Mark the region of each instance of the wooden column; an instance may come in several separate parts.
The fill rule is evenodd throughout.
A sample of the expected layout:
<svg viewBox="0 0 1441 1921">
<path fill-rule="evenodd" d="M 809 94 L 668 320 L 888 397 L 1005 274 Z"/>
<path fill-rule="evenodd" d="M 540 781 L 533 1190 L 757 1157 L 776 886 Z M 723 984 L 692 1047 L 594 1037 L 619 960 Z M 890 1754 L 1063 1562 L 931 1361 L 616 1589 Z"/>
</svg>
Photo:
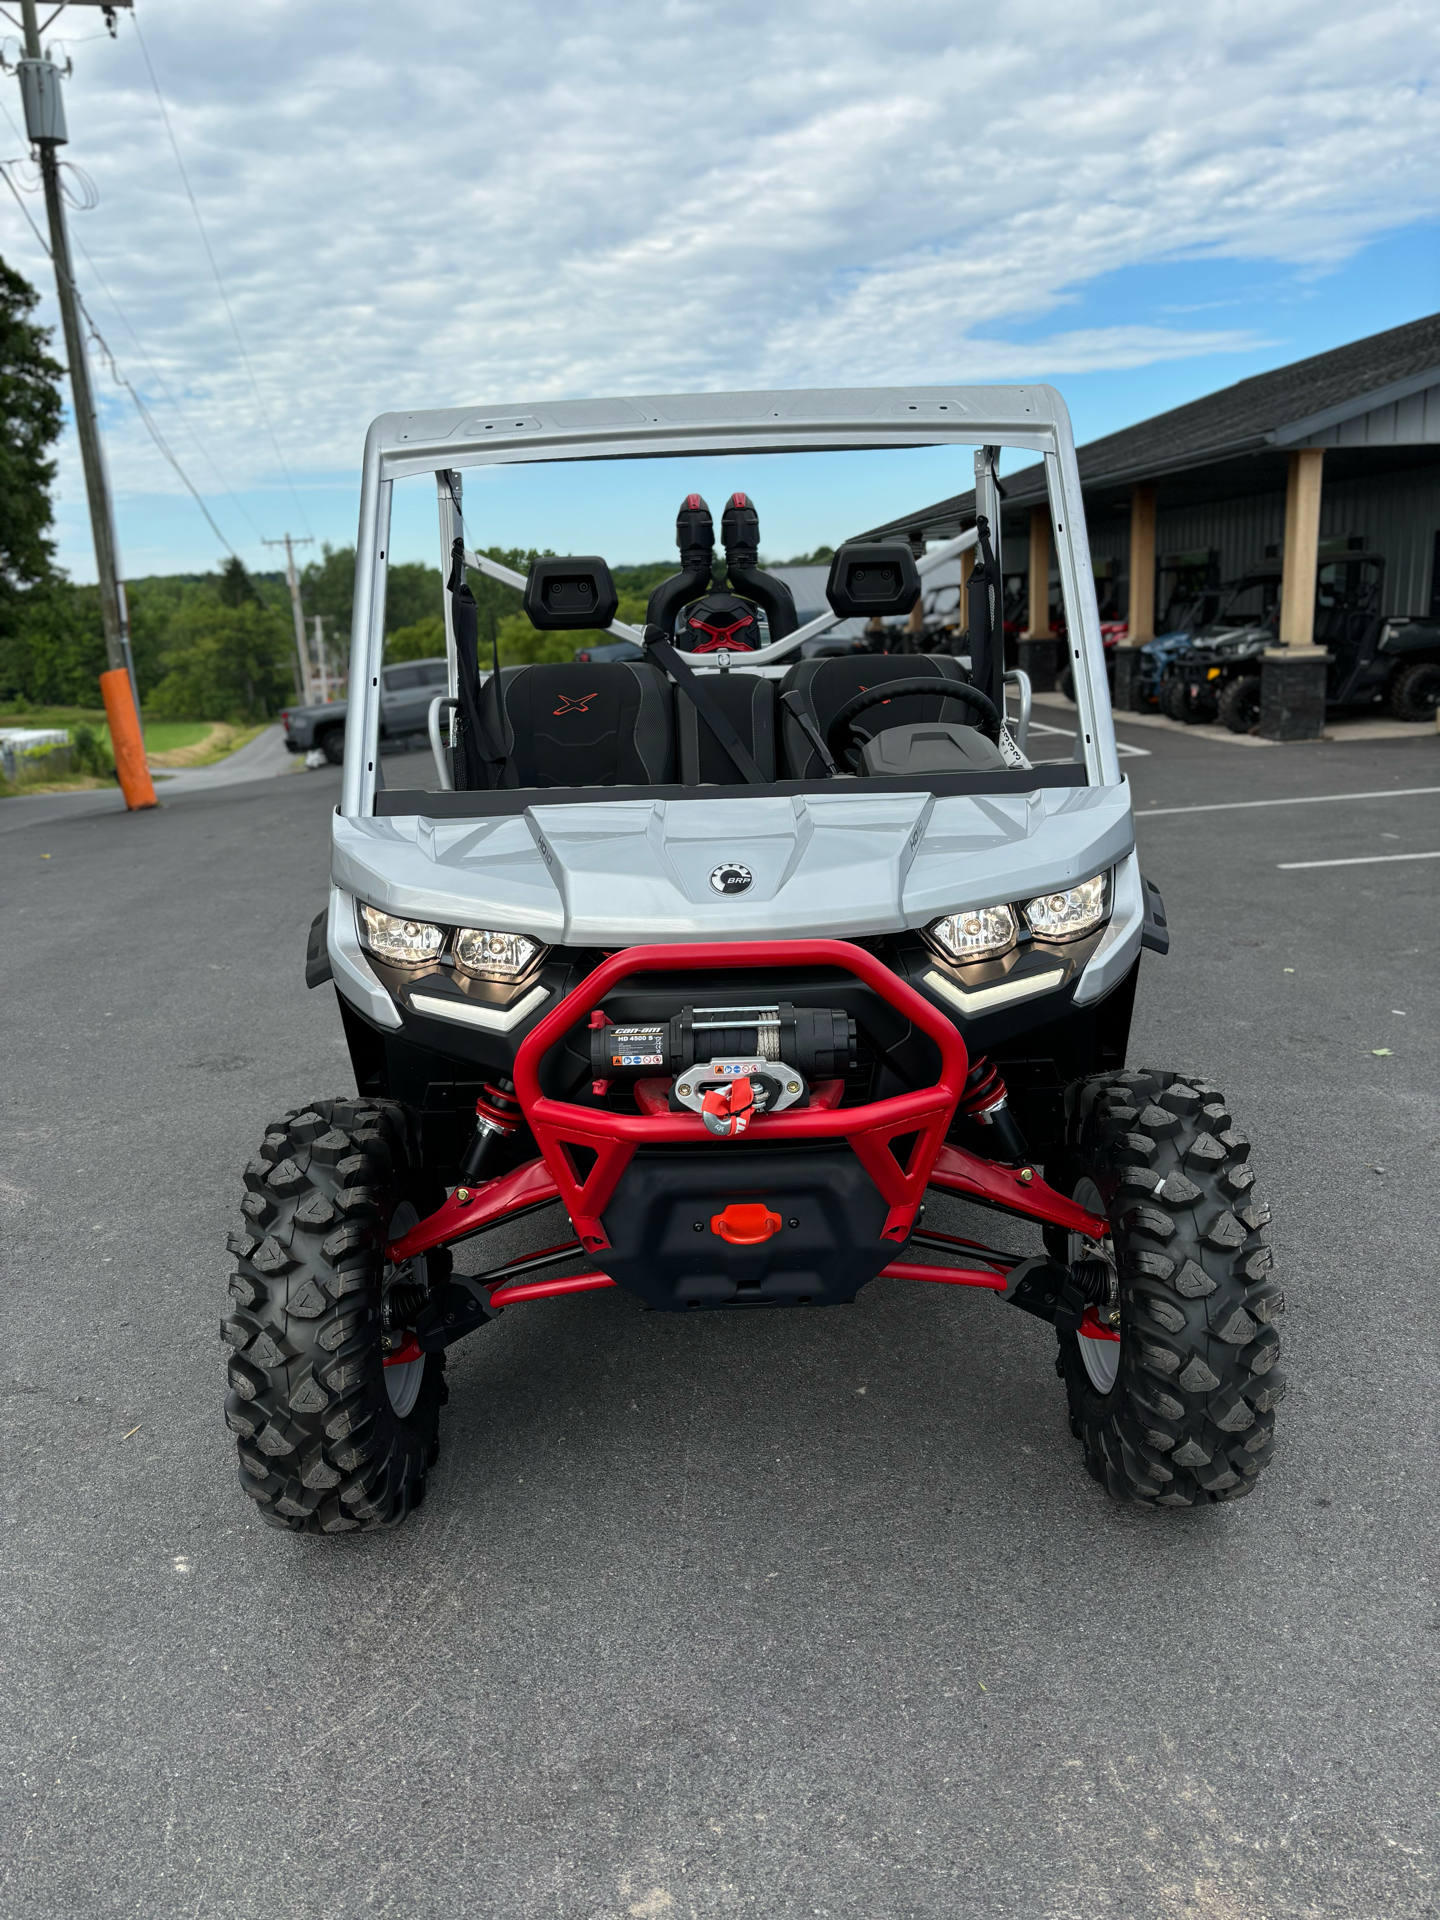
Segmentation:
<svg viewBox="0 0 1441 1921">
<path fill-rule="evenodd" d="M 976 559 L 975 547 L 963 551 L 959 557 L 960 574 L 959 597 L 957 612 L 957 631 L 959 635 L 967 635 L 969 628 L 969 605 L 968 590 Z"/>
<path fill-rule="evenodd" d="M 1305 448 L 1289 454 L 1278 644 L 1261 658 L 1259 733 L 1264 738 L 1278 741 L 1319 739 L 1325 727 L 1328 653 L 1313 642 L 1324 448 Z"/>
<path fill-rule="evenodd" d="M 1324 448 L 1309 448 L 1292 452 L 1289 456 L 1284 538 L 1279 637 L 1282 647 L 1309 648 L 1313 642 Z"/>
<path fill-rule="evenodd" d="M 1132 488 L 1131 512 L 1127 646 L 1136 647 L 1155 638 L 1156 522 L 1156 502 L 1154 486 L 1138 485 Z"/>
<path fill-rule="evenodd" d="M 1050 638 L 1049 587 L 1050 555 L 1049 511 L 1046 506 L 1032 507 L 1030 516 L 1028 578 L 1028 639 Z"/>
<path fill-rule="evenodd" d="M 1018 644 L 1016 663 L 1030 677 L 1034 692 L 1049 692 L 1055 687 L 1057 664 L 1057 643 L 1050 630 L 1049 579 L 1051 552 L 1049 506 L 1032 507 L 1029 526 L 1028 609 L 1027 630 Z"/>
</svg>

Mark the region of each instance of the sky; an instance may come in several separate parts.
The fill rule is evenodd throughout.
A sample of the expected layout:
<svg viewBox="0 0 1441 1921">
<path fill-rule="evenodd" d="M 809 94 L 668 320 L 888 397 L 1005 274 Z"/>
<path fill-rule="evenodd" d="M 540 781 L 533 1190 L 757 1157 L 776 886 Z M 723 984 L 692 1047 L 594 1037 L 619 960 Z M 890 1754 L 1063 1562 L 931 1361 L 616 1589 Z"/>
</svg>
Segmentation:
<svg viewBox="0 0 1441 1921">
<path fill-rule="evenodd" d="M 75 66 L 66 88 L 77 278 L 94 321 L 229 544 L 254 569 L 274 567 L 281 533 L 344 546 L 355 540 L 360 455 L 368 420 L 392 408 L 736 388 L 1049 380 L 1067 396 L 1080 442 L 1252 374 L 1437 310 L 1437 17 L 1433 0 L 1263 0 L 1116 7 L 1113 0 L 1023 0 L 983 12 L 929 0 L 730 0 L 546 0 L 546 5 L 255 0 L 243 8 L 141 0 L 111 40 L 95 6 L 70 6 L 46 40 Z M 795 553 L 967 485 L 968 455 L 946 451 L 867 456 L 862 482 L 827 482 L 796 459 L 673 472 L 516 470 L 467 494 L 473 539 L 650 560 L 670 551 L 674 496 L 701 483 L 714 503 L 742 484 L 760 501 L 766 555 Z M 94 364 L 126 574 L 213 569 L 226 551 L 97 352 Z M 14 74 L 0 74 L 0 154 L 21 194 L 0 190 L 0 254 L 42 290 L 41 319 L 56 322 L 51 268 L 20 206 L 44 229 Z M 78 455 L 67 430 L 55 498 L 58 558 L 77 581 L 95 577 Z M 397 502 L 394 559 L 434 557 L 434 499 L 417 483 Z M 209 240 L 198 231 L 171 132 Z"/>
</svg>

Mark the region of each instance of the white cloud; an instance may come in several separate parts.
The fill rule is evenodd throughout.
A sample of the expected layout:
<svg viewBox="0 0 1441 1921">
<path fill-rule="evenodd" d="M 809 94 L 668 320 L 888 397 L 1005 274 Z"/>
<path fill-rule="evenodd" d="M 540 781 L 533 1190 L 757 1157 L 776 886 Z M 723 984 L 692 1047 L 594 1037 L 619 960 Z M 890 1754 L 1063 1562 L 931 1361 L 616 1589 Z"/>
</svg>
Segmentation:
<svg viewBox="0 0 1441 1921">
<path fill-rule="evenodd" d="M 1102 273 L 1183 252 L 1322 265 L 1435 206 L 1435 15 L 1418 0 L 1382 0 L 1360 16 L 1332 0 L 1207 1 L 1126 11 L 1098 0 L 1020 0 L 998 14 L 927 0 L 791 0 L 783 9 L 754 0 L 592 0 L 403 8 L 377 0 L 264 0 L 243 9 L 146 0 L 143 24 L 229 292 L 294 474 L 353 472 L 368 418 L 388 407 L 601 392 L 1055 375 L 1248 347 L 1254 337 L 1234 326 L 1069 325 L 1068 292 Z M 274 482 L 276 465 L 184 199 L 129 20 L 115 44 L 95 37 L 90 9 L 72 15 L 71 152 L 100 185 L 102 206 L 73 224 L 146 346 L 237 489 Z M 108 409 L 112 469 L 120 493 L 174 487 L 131 414 Z M 0 213 L 0 248 L 43 286 L 49 271 L 13 210 Z M 99 291 L 91 304 L 129 368 L 144 371 Z M 203 488 L 215 485 L 163 404 L 156 412 Z"/>
</svg>

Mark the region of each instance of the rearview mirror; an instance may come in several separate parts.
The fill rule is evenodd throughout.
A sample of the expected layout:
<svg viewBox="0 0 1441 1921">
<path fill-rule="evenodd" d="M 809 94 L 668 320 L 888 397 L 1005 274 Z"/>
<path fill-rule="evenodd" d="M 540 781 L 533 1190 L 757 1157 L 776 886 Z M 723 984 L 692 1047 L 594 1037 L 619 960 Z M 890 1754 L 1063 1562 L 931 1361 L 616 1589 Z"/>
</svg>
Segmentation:
<svg viewBox="0 0 1441 1921">
<path fill-rule="evenodd" d="M 920 578 L 909 545 L 904 542 L 850 542 L 842 546 L 832 560 L 826 591 L 828 603 L 837 615 L 869 617 L 909 613 L 920 593 Z"/>
<path fill-rule="evenodd" d="M 600 557 L 540 557 L 531 562 L 523 597 L 523 609 L 535 628 L 546 631 L 610 627 L 618 611 L 618 594 L 606 561 Z"/>
</svg>

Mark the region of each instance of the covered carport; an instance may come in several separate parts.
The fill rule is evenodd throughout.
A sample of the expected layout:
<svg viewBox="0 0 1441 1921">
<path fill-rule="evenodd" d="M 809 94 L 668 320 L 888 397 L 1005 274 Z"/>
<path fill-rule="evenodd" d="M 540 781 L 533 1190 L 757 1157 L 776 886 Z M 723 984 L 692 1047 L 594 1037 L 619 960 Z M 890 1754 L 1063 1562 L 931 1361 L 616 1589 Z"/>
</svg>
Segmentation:
<svg viewBox="0 0 1441 1921">
<path fill-rule="evenodd" d="M 1260 733 L 1272 739 L 1319 738 L 1324 720 L 1327 653 L 1313 642 L 1317 567 L 1321 543 L 1343 542 L 1383 555 L 1385 612 L 1436 617 L 1438 586 L 1437 448 L 1441 390 L 1441 317 L 1433 315 L 1244 381 L 1085 445 L 1077 453 L 1098 590 L 1129 627 L 1116 655 L 1115 706 L 1131 711 L 1138 649 L 1155 636 L 1168 582 L 1181 566 L 1202 567 L 1221 582 L 1264 559 L 1280 560 L 1282 572 L 1277 643 L 1263 661 Z M 1053 555 L 1043 467 L 1038 464 L 1009 475 L 1002 483 L 1003 572 L 1026 574 L 1027 620 L 1018 658 L 1039 691 L 1055 686 L 1058 645 L 1053 633 Z M 967 492 L 871 530 L 876 537 L 905 535 L 917 544 L 950 537 L 974 523 L 974 494 Z M 1137 581 L 1152 583 L 1149 593 L 1130 592 Z"/>
</svg>

